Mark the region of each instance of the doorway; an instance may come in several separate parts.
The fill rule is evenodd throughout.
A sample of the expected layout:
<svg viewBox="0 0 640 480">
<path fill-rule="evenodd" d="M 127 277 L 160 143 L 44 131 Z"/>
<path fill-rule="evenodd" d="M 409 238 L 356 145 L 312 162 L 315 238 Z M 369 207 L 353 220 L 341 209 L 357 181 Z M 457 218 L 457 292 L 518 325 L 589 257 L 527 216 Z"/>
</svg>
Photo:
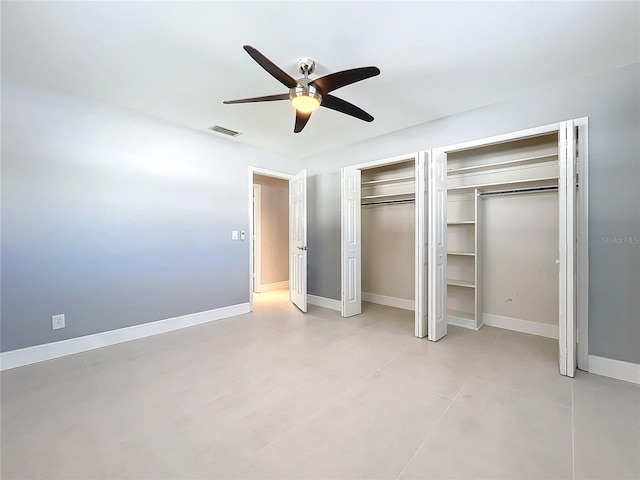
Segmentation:
<svg viewBox="0 0 640 480">
<path fill-rule="evenodd" d="M 284 292 L 288 292 L 288 299 L 305 313 L 307 309 L 307 206 L 306 169 L 295 175 L 249 166 L 248 184 L 249 224 L 249 301 L 251 311 L 254 305 L 254 293 L 279 292 L 283 295 L 270 295 L 274 298 L 284 298 Z"/>
<path fill-rule="evenodd" d="M 277 290 L 286 290 L 289 286 L 289 264 L 288 253 L 289 231 L 289 212 L 288 208 L 289 190 L 289 184 L 287 180 L 253 173 L 253 200 L 254 212 L 253 225 L 254 229 L 253 238 L 254 257 L 253 266 L 253 293 L 262 293 Z"/>
</svg>

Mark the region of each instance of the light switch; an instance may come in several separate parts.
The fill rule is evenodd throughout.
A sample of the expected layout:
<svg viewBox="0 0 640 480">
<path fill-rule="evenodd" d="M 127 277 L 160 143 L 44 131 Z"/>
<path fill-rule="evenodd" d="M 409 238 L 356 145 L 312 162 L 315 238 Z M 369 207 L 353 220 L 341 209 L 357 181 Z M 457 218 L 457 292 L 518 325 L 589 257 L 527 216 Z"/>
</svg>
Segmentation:
<svg viewBox="0 0 640 480">
<path fill-rule="evenodd" d="M 235 230 L 233 232 L 232 230 L 231 239 L 234 240 L 238 240 L 239 237 L 238 236 L 239 232 Z"/>
<path fill-rule="evenodd" d="M 240 240 L 245 240 L 246 238 L 246 232 L 244 231 L 240 231 Z"/>
</svg>

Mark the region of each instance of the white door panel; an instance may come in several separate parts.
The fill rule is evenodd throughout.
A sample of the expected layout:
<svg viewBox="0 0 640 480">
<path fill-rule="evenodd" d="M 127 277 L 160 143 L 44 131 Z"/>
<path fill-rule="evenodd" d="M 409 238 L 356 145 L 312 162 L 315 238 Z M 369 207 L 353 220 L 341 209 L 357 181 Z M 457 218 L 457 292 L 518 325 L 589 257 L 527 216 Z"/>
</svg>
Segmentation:
<svg viewBox="0 0 640 480">
<path fill-rule="evenodd" d="M 577 323 L 576 308 L 576 256 L 577 250 L 576 235 L 576 143 L 574 121 L 562 122 L 559 132 L 559 177 L 558 181 L 559 203 L 559 345 L 559 366 L 561 374 L 574 378 L 576 367 L 576 327 Z"/>
<path fill-rule="evenodd" d="M 428 293 L 428 339 L 435 342 L 447 334 L 447 320 L 446 303 L 447 299 L 446 270 L 447 264 L 446 221 L 447 216 L 446 211 L 447 206 L 446 165 L 447 158 L 444 151 L 435 150 L 431 152 L 427 170 L 428 174 L 427 189 L 429 210 L 428 217 L 428 256 L 427 261 L 429 274 L 427 287 Z"/>
<path fill-rule="evenodd" d="M 342 275 L 341 284 L 342 316 L 347 317 L 360 314 L 362 310 L 361 301 L 361 170 L 356 168 L 344 167 L 342 171 L 341 186 L 341 207 L 342 211 L 341 220 L 341 249 Z"/>
<path fill-rule="evenodd" d="M 290 258 L 289 262 L 290 266 L 290 300 L 303 312 L 307 312 L 307 177 L 307 173 L 305 168 L 289 181 L 289 221 L 290 239 L 289 252 Z"/>
</svg>

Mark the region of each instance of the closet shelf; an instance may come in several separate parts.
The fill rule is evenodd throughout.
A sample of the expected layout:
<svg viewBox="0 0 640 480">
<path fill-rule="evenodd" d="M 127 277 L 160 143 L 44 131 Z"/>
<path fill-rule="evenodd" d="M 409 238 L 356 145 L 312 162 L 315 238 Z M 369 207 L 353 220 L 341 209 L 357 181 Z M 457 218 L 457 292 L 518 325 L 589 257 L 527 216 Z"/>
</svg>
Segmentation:
<svg viewBox="0 0 640 480">
<path fill-rule="evenodd" d="M 414 176 L 406 176 L 404 177 L 398 177 L 385 179 L 365 181 L 360 183 L 362 186 L 375 185 L 379 185 L 399 183 L 407 183 L 416 181 Z"/>
<path fill-rule="evenodd" d="M 477 165 L 467 167 L 455 168 L 448 170 L 446 174 L 453 175 L 484 170 L 488 170 L 513 166 L 523 165 L 535 163 L 541 163 L 558 159 L 558 154 L 549 154 L 545 155 L 531 157 L 520 159 Z"/>
<path fill-rule="evenodd" d="M 475 225 L 475 221 L 471 220 L 469 221 L 449 221 L 448 220 L 447 225 Z"/>
<path fill-rule="evenodd" d="M 391 199 L 415 199 L 415 193 L 395 193 L 393 194 L 386 194 L 374 195 L 362 196 L 361 199 L 363 201 L 380 200 Z"/>
<path fill-rule="evenodd" d="M 512 187 L 517 188 L 547 186 L 556 186 L 558 183 L 557 175 L 552 177 L 546 177 L 534 179 L 509 181 L 510 182 L 500 182 L 479 184 L 449 187 L 447 188 L 448 192 L 454 192 L 471 191 L 475 189 L 482 189 L 482 191 L 490 191 L 491 189 Z"/>
<path fill-rule="evenodd" d="M 454 279 L 451 279 L 447 280 L 447 285 L 463 287 L 471 288 L 475 288 L 475 285 L 473 281 L 462 280 Z"/>
<path fill-rule="evenodd" d="M 448 255 L 468 256 L 475 256 L 475 253 L 473 252 L 454 251 L 448 251 L 447 254 Z"/>
</svg>

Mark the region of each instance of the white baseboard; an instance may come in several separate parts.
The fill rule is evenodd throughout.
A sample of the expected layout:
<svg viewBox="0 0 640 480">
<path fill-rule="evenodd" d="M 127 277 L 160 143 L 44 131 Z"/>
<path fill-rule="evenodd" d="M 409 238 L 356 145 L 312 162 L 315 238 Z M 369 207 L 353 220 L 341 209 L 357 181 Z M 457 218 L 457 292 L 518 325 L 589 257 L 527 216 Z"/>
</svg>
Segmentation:
<svg viewBox="0 0 640 480">
<path fill-rule="evenodd" d="M 0 353 L 0 370 L 5 370 L 82 352 L 111 345 L 168 332 L 250 312 L 250 303 L 244 303 L 211 310 L 142 324 L 104 332 L 5 352 Z"/>
<path fill-rule="evenodd" d="M 341 305 L 341 301 L 324 297 L 308 294 L 307 297 L 307 303 L 318 306 L 334 310 L 340 311 L 342 310 Z"/>
<path fill-rule="evenodd" d="M 366 292 L 362 292 L 362 300 L 368 302 L 404 309 L 414 311 L 415 309 L 415 302 L 412 300 L 405 299 L 376 294 Z"/>
<path fill-rule="evenodd" d="M 474 320 L 452 315 L 447 315 L 447 324 L 461 327 L 477 331 L 480 328 L 476 328 L 475 322 Z"/>
<path fill-rule="evenodd" d="M 637 384 L 640 384 L 640 364 L 631 363 L 593 355 L 589 355 L 588 366 L 588 372 L 595 374 L 605 376 Z"/>
<path fill-rule="evenodd" d="M 484 325 L 496 327 L 555 339 L 559 339 L 559 327 L 555 325 L 546 324 L 496 315 L 490 314 L 483 314 L 482 317 Z"/>
<path fill-rule="evenodd" d="M 272 283 L 262 284 L 259 286 L 258 291 L 260 293 L 272 291 L 276 290 L 287 289 L 289 288 L 289 282 L 287 281 L 282 281 L 280 282 L 276 282 Z"/>
</svg>

